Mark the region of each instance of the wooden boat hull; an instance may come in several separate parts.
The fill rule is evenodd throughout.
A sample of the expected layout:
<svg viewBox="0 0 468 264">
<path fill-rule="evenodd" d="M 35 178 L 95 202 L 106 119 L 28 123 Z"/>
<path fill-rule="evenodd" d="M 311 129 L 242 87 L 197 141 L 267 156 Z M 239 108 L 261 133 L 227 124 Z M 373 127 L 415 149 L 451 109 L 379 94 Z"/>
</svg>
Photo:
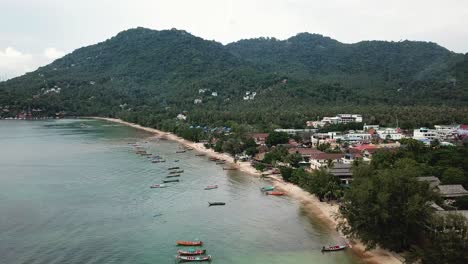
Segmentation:
<svg viewBox="0 0 468 264">
<path fill-rule="evenodd" d="M 180 167 L 169 167 L 168 170 L 176 170 L 180 169 Z"/>
<path fill-rule="evenodd" d="M 223 202 L 222 202 L 208 202 L 209 204 L 209 206 L 223 206 L 227 204 Z"/>
<path fill-rule="evenodd" d="M 203 244 L 203 242 L 201 241 L 187 241 L 177 240 L 176 243 L 177 245 L 182 246 L 202 246 Z"/>
<path fill-rule="evenodd" d="M 324 252 L 329 252 L 345 250 L 345 249 L 349 247 L 346 245 L 337 245 L 335 246 L 323 247 L 321 251 Z"/>
<path fill-rule="evenodd" d="M 174 179 L 176 180 L 163 180 L 164 183 L 178 182 L 179 182 L 179 179 Z"/>
<path fill-rule="evenodd" d="M 152 188 L 163 188 L 168 187 L 166 185 L 162 184 L 156 184 L 149 187 Z"/>
<path fill-rule="evenodd" d="M 182 176 L 179 174 L 175 174 L 173 175 L 169 175 L 165 177 L 167 178 L 171 178 L 178 177 Z"/>
<path fill-rule="evenodd" d="M 179 256 L 175 257 L 180 261 L 178 262 L 196 262 L 207 261 L 211 261 L 211 256 L 209 255 L 207 256 Z"/>
<path fill-rule="evenodd" d="M 219 188 L 218 187 L 218 185 L 211 185 L 206 187 L 205 186 L 205 190 L 210 190 Z"/>
<path fill-rule="evenodd" d="M 268 195 L 281 196 L 282 196 L 286 194 L 285 192 L 275 191 L 269 191 L 265 193 Z"/>
<path fill-rule="evenodd" d="M 179 250 L 177 251 L 179 255 L 184 256 L 189 256 L 202 255 L 206 254 L 206 250 L 204 249 L 196 249 L 198 250 L 187 251 Z"/>
<path fill-rule="evenodd" d="M 262 186 L 261 191 L 265 192 L 268 191 L 274 191 L 275 187 L 273 186 L 268 186 L 267 187 L 263 187 Z"/>
</svg>

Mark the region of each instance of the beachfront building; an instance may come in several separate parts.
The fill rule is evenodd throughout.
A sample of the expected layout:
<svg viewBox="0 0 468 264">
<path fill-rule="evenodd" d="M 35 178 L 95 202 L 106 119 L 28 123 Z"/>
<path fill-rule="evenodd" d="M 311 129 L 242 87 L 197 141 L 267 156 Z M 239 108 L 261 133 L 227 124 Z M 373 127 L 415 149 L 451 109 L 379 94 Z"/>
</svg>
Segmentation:
<svg viewBox="0 0 468 264">
<path fill-rule="evenodd" d="M 321 152 L 321 153 L 312 154 L 309 161 L 310 163 L 310 168 L 313 170 L 317 170 L 321 168 L 327 168 L 332 164 L 339 163 L 342 157 L 344 157 L 344 154 L 340 153 L 325 153 Z"/>
<path fill-rule="evenodd" d="M 317 132 L 317 129 L 313 129 L 309 128 L 307 129 L 276 129 L 273 131 L 278 132 L 282 132 L 286 133 L 290 135 L 300 135 L 309 134 L 313 134 Z"/>
<path fill-rule="evenodd" d="M 339 178 L 341 184 L 343 184 L 347 185 L 351 183 L 352 179 L 352 164 L 335 163 L 332 167 L 328 168 L 328 171 L 334 176 Z"/>
<path fill-rule="evenodd" d="M 305 162 L 309 162 L 309 161 L 313 154 L 314 155 L 321 153 L 325 153 L 321 151 L 313 148 L 291 148 L 289 149 L 288 150 L 289 154 L 293 154 L 296 153 L 301 155 Z"/>
<path fill-rule="evenodd" d="M 316 133 L 311 136 L 311 141 L 312 145 L 318 145 L 322 143 L 328 143 L 332 144 L 337 142 L 338 140 L 342 140 L 345 138 L 344 137 L 341 132 L 329 132 L 327 133 Z"/>
</svg>

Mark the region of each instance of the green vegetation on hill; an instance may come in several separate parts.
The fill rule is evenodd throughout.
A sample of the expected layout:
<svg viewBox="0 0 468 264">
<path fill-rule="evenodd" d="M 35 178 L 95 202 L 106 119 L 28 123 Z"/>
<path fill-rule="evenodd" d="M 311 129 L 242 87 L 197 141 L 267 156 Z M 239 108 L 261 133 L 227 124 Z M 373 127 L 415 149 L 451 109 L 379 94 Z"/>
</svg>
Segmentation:
<svg viewBox="0 0 468 264">
<path fill-rule="evenodd" d="M 232 121 L 245 125 L 253 125 L 255 130 L 270 130 L 277 127 L 303 127 L 306 120 L 314 120 L 319 116 L 330 115 L 342 112 L 362 113 L 367 123 L 394 124 L 397 118 L 402 126 L 410 127 L 437 123 L 468 122 L 468 76 L 467 72 L 468 56 L 451 52 L 433 43 L 404 41 L 400 42 L 368 41 L 351 44 L 345 44 L 320 35 L 302 33 L 283 41 L 267 38 L 244 40 L 226 45 L 201 39 L 181 30 L 167 30 L 159 31 L 140 28 L 125 31 L 101 43 L 78 49 L 46 66 L 20 77 L 0 83 L 0 106 L 10 106 L 10 112 L 3 112 L 2 116 L 13 115 L 27 109 L 43 109 L 42 115 L 51 115 L 63 110 L 69 115 L 94 115 L 118 117 L 134 122 L 171 131 L 182 130 L 191 125 L 223 126 Z M 185 111 L 188 121 L 176 121 L 176 116 Z M 243 100 L 248 92 L 257 92 L 248 100 Z M 201 103 L 194 105 L 194 99 L 201 99 Z M 61 87 L 60 92 L 50 91 Z"/>
</svg>

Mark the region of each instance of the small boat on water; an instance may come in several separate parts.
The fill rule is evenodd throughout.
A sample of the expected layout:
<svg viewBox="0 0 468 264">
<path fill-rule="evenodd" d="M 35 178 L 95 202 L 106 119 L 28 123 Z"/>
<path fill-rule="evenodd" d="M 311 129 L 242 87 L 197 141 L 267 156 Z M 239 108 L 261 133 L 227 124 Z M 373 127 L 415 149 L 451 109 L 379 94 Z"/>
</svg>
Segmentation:
<svg viewBox="0 0 468 264">
<path fill-rule="evenodd" d="M 171 178 L 178 177 L 182 176 L 179 174 L 172 174 L 174 175 L 169 175 L 165 177 L 167 178 Z"/>
<path fill-rule="evenodd" d="M 172 180 L 163 180 L 164 183 L 178 182 L 179 182 L 179 179 L 176 179 Z"/>
<path fill-rule="evenodd" d="M 168 173 L 170 174 L 179 174 L 184 172 L 184 170 L 173 170 Z"/>
<path fill-rule="evenodd" d="M 164 184 L 153 184 L 155 185 L 151 185 L 150 188 L 163 188 L 168 187 Z"/>
<path fill-rule="evenodd" d="M 217 161 L 220 159 L 215 157 L 210 157 L 209 160 L 212 161 Z"/>
<path fill-rule="evenodd" d="M 154 159 L 156 160 L 151 160 L 152 163 L 162 163 L 167 161 L 163 159 Z"/>
<path fill-rule="evenodd" d="M 203 244 L 203 242 L 201 241 L 187 241 L 177 240 L 176 243 L 177 245 L 182 246 L 202 246 Z"/>
<path fill-rule="evenodd" d="M 217 165 L 224 164 L 225 164 L 225 161 L 217 161 L 216 163 Z"/>
<path fill-rule="evenodd" d="M 180 167 L 169 167 L 168 170 L 171 170 L 180 169 Z"/>
<path fill-rule="evenodd" d="M 181 160 L 174 160 L 174 162 L 179 162 Z"/>
<path fill-rule="evenodd" d="M 228 168 L 224 167 L 223 170 L 237 170 L 237 168 L 229 167 Z"/>
<path fill-rule="evenodd" d="M 180 263 L 181 262 L 194 262 L 207 261 L 211 261 L 211 255 L 207 255 L 209 256 L 176 256 L 176 259 L 178 259 Z"/>
<path fill-rule="evenodd" d="M 286 194 L 285 192 L 279 191 L 269 191 L 265 193 L 268 195 L 282 196 Z"/>
<path fill-rule="evenodd" d="M 330 246 L 326 247 L 324 245 L 321 251 L 323 252 L 338 251 L 343 250 L 349 247 L 346 243 L 345 245 L 340 245 Z"/>
<path fill-rule="evenodd" d="M 148 153 L 142 153 L 139 155 L 146 156 L 151 156 L 154 154 Z"/>
<path fill-rule="evenodd" d="M 227 204 L 224 202 L 208 202 L 209 204 L 209 206 L 223 206 Z"/>
<path fill-rule="evenodd" d="M 210 190 L 219 188 L 218 187 L 218 185 L 207 185 L 209 186 L 205 187 L 205 190 Z"/>
<path fill-rule="evenodd" d="M 275 187 L 273 186 L 265 186 L 267 187 L 262 187 L 260 190 L 263 192 L 270 191 L 274 191 Z"/>
<path fill-rule="evenodd" d="M 207 155 L 203 153 L 199 153 L 194 156 L 205 156 Z"/>
<path fill-rule="evenodd" d="M 182 256 L 187 256 L 202 255 L 206 254 L 206 250 L 204 249 L 196 249 L 192 248 L 186 251 L 182 250 L 178 250 L 177 253 Z"/>
<path fill-rule="evenodd" d="M 185 153 L 187 151 L 185 150 L 178 150 L 180 151 L 176 151 L 176 153 Z"/>
</svg>

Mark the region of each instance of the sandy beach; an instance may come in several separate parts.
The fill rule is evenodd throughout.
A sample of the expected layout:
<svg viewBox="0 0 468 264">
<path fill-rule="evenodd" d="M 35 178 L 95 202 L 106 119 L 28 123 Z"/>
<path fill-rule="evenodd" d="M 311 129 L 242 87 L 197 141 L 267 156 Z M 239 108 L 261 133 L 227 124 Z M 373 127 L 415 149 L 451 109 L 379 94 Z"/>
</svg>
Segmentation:
<svg viewBox="0 0 468 264">
<path fill-rule="evenodd" d="M 338 205 L 329 203 L 321 202 L 313 195 L 305 191 L 296 185 L 285 182 L 279 177 L 271 176 L 270 178 L 274 186 L 286 192 L 288 196 L 298 201 L 309 217 L 317 218 L 321 220 L 332 229 L 336 229 L 338 223 L 337 219 L 338 215 Z M 152 128 L 144 127 L 140 125 L 113 118 L 91 117 L 93 119 L 103 120 L 129 126 L 138 129 L 153 133 L 159 137 L 163 137 L 169 140 L 175 141 L 187 147 L 193 148 L 197 152 L 205 154 L 210 157 L 221 159 L 226 161 L 225 167 L 234 168 L 253 175 L 259 176 L 262 174 L 251 166 L 249 162 L 235 162 L 233 157 L 224 153 L 218 153 L 211 149 L 206 149 L 202 143 L 197 143 L 186 140 L 173 134 L 162 131 Z M 377 264 L 399 264 L 403 263 L 396 254 L 382 249 L 377 249 L 366 252 L 364 247 L 361 243 L 353 241 L 352 243 L 352 249 L 361 259 L 364 263 Z"/>
</svg>

